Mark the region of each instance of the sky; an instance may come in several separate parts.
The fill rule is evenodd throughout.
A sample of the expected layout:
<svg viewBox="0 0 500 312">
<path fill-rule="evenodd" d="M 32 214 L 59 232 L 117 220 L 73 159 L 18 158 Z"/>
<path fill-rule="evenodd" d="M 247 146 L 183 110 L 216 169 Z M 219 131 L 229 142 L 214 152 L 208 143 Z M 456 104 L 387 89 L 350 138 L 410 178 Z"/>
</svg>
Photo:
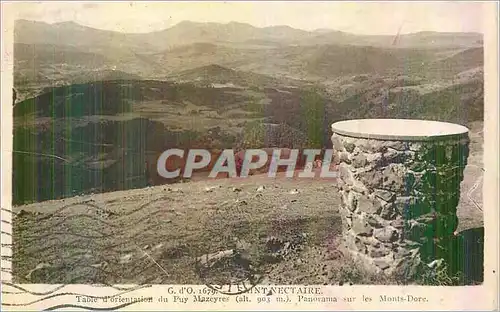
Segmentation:
<svg viewBox="0 0 500 312">
<path fill-rule="evenodd" d="M 210 22 L 227 23 L 233 21 L 247 23 L 259 27 L 286 25 L 299 29 L 310 30 L 325 28 L 360 34 L 396 34 L 400 28 L 401 34 L 423 31 L 461 32 L 483 32 L 482 17 L 482 2 L 453 1 L 409 2 L 352 2 L 342 1 L 304 2 L 300 1 L 250 2 L 237 1 L 231 2 L 113 2 L 51 2 L 18 2 L 9 4 L 15 8 L 15 18 L 42 21 L 50 23 L 69 21 L 96 28 L 132 33 L 148 32 L 165 29 L 185 20 L 197 22 Z"/>
</svg>

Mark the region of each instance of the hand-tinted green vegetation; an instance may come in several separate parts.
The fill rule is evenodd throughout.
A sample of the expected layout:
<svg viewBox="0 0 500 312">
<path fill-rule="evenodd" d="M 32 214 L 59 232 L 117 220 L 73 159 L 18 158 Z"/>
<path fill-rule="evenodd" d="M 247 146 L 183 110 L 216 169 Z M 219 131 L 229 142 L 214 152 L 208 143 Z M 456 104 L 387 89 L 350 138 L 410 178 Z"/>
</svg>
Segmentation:
<svg viewBox="0 0 500 312">
<path fill-rule="evenodd" d="M 17 101 L 14 107 L 14 203 L 20 203 L 65 197 L 84 192 L 98 192 L 141 187 L 146 184 L 145 162 L 155 163 L 159 153 L 169 148 L 204 148 L 211 149 L 261 147 L 330 147 L 330 124 L 339 120 L 355 118 L 420 118 L 454 122 L 464 124 L 483 119 L 483 49 L 477 42 L 483 38 L 478 34 L 421 33 L 401 36 L 399 46 L 392 46 L 393 38 L 360 36 L 336 32 L 315 33 L 296 30 L 258 29 L 246 24 L 214 25 L 182 23 L 162 33 L 137 35 L 121 34 L 98 30 L 71 23 L 51 25 L 35 22 L 17 21 L 14 72 Z M 205 36 L 197 37 L 193 29 L 204 30 Z"/>
</svg>

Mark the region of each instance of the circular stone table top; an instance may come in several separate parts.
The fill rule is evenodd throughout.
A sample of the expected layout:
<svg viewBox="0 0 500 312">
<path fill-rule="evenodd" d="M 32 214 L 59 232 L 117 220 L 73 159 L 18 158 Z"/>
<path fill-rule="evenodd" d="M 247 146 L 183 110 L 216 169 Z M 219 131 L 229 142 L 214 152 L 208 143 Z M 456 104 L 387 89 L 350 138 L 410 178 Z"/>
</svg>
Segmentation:
<svg viewBox="0 0 500 312">
<path fill-rule="evenodd" d="M 402 119 L 359 119 L 355 120 L 349 120 L 337 122 L 332 125 L 332 131 L 338 134 L 352 137 L 368 139 L 391 140 L 416 141 L 424 141 L 442 139 L 449 137 L 464 137 L 468 135 L 468 128 L 457 124 L 443 122 L 424 120 Z"/>
</svg>

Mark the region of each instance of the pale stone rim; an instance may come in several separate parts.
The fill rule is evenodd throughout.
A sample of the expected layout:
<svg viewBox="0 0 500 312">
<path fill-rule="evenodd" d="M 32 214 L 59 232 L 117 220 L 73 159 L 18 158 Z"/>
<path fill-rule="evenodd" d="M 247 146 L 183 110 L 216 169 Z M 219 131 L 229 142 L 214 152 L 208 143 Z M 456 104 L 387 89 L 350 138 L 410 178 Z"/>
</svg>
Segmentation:
<svg viewBox="0 0 500 312">
<path fill-rule="evenodd" d="M 469 130 L 467 127 L 457 124 L 430 120 L 408 119 L 354 119 L 335 122 L 331 126 L 333 133 L 354 138 L 382 140 L 407 141 L 430 141 L 446 139 L 463 138 L 468 137 Z M 375 124 L 380 124 L 380 127 L 375 131 L 372 129 L 364 131 L 356 130 L 364 123 L 372 127 Z M 399 127 L 391 127 L 391 122 L 393 126 L 406 127 L 406 133 L 399 134 L 393 130 Z M 412 127 L 423 131 L 413 133 L 411 134 L 407 133 L 408 127 Z M 441 131 L 432 133 L 428 130 L 430 125 Z"/>
</svg>

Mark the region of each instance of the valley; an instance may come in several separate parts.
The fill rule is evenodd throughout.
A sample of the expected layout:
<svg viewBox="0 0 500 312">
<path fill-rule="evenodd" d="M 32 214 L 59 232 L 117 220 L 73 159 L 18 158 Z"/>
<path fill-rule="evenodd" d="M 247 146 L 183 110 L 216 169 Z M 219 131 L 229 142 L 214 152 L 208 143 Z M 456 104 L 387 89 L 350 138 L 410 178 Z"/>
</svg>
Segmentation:
<svg viewBox="0 0 500 312">
<path fill-rule="evenodd" d="M 472 191 L 481 186 L 483 145 L 484 93 L 482 34 L 423 32 L 393 36 L 358 35 L 332 30 L 306 31 L 283 26 L 261 28 L 234 22 L 228 24 L 183 22 L 162 31 L 140 34 L 129 34 L 96 29 L 70 22 L 52 24 L 18 19 L 15 29 L 14 100 L 13 193 L 14 273 L 18 282 L 47 283 L 144 283 L 199 284 L 205 282 L 193 267 L 195 257 L 245 245 L 260 268 L 266 272 L 265 283 L 288 284 L 439 284 L 443 281 L 396 281 L 365 273 L 338 249 L 341 220 L 338 211 L 341 199 L 332 181 L 273 178 L 257 175 L 244 179 L 208 179 L 205 173 L 198 173 L 191 179 L 157 180 L 156 163 L 159 155 L 168 148 L 222 150 L 272 147 L 293 148 L 331 148 L 331 124 L 340 120 L 360 118 L 396 118 L 438 120 L 469 126 L 471 139 L 469 162 L 465 174 L 459 206 L 460 231 L 482 227 L 481 194 Z M 481 283 L 469 268 L 462 284 Z M 474 254 L 462 248 L 465 257 Z"/>
</svg>

